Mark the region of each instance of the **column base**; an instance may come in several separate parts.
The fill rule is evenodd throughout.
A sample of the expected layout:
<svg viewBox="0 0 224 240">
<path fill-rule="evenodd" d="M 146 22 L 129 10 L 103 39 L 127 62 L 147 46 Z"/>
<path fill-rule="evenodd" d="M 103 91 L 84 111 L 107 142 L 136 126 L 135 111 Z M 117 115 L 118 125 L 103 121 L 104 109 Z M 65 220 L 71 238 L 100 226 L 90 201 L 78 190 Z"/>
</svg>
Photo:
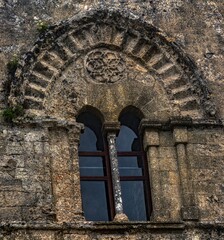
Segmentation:
<svg viewBox="0 0 224 240">
<path fill-rule="evenodd" d="M 113 220 L 113 221 L 118 222 L 122 222 L 129 221 L 129 220 L 126 214 L 122 213 L 118 213 L 120 214 L 116 214 Z"/>
</svg>

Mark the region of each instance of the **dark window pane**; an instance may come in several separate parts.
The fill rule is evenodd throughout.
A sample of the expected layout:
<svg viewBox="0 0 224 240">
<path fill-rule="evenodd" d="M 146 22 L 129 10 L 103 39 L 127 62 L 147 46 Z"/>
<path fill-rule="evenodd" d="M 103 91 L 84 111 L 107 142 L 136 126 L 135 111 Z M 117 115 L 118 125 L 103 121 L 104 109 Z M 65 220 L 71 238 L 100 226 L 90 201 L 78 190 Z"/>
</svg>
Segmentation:
<svg viewBox="0 0 224 240">
<path fill-rule="evenodd" d="M 144 191 L 144 185 L 142 181 L 121 181 L 122 198 L 123 200 L 124 213 L 128 216 L 129 220 L 136 221 L 146 221 L 147 219 Z"/>
<path fill-rule="evenodd" d="M 117 151 L 139 151 L 140 149 L 139 145 L 140 146 L 138 137 L 133 130 L 128 127 L 122 125 L 118 136 L 116 141 Z"/>
<path fill-rule="evenodd" d="M 79 156 L 79 160 L 80 174 L 82 176 L 104 176 L 104 170 L 105 170 L 104 166 L 104 162 L 102 157 L 88 156 Z"/>
<path fill-rule="evenodd" d="M 97 144 L 97 138 L 94 132 L 94 131 L 87 127 L 85 127 L 84 131 L 85 132 L 81 134 L 80 140 L 79 151 L 97 151 L 96 142 Z"/>
<path fill-rule="evenodd" d="M 137 134 L 138 134 L 138 129 L 140 122 L 141 119 L 133 112 L 131 111 L 127 111 L 129 112 L 123 112 L 120 117 L 119 120 L 121 123 L 121 125 L 124 125 L 130 128 Z"/>
<path fill-rule="evenodd" d="M 142 157 L 140 156 L 128 156 L 126 157 L 118 157 L 119 172 L 120 176 L 142 176 Z"/>
<path fill-rule="evenodd" d="M 77 119 L 77 121 L 83 123 L 85 127 L 84 129 L 84 133 L 81 134 L 80 141 L 79 151 L 103 151 L 103 140 L 101 131 L 102 125 L 100 120 L 94 115 L 89 112 L 83 112 Z"/>
<path fill-rule="evenodd" d="M 109 220 L 108 211 L 108 207 L 106 189 L 106 183 L 103 181 L 81 181 L 81 189 L 82 199 L 84 214 L 86 220 L 95 221 L 107 221 Z"/>
</svg>

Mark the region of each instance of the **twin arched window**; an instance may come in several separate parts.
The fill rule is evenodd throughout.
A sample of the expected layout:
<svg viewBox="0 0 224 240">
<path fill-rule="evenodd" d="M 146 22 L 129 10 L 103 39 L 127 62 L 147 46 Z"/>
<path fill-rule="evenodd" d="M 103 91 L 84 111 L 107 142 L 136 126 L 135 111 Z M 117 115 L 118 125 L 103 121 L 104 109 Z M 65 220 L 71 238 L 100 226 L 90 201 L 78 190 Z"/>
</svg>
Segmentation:
<svg viewBox="0 0 224 240">
<path fill-rule="evenodd" d="M 83 123 L 85 127 L 84 133 L 81 133 L 79 149 L 79 161 L 82 199 L 84 215 L 86 220 L 95 221 L 108 221 L 113 220 L 115 213 L 115 202 L 113 180 L 113 176 L 112 171 L 118 171 L 120 182 L 119 181 L 124 212 L 130 221 L 145 221 L 149 219 L 151 211 L 151 205 L 150 190 L 147 163 L 141 144 L 141 138 L 138 133 L 138 127 L 141 119 L 131 112 L 125 112 L 121 115 L 119 120 L 121 124 L 120 130 L 116 140 L 116 145 L 118 165 L 118 169 L 112 169 L 108 149 L 108 142 L 102 132 L 102 123 L 100 119 L 91 112 L 87 111 L 80 114 L 76 121 Z"/>
</svg>

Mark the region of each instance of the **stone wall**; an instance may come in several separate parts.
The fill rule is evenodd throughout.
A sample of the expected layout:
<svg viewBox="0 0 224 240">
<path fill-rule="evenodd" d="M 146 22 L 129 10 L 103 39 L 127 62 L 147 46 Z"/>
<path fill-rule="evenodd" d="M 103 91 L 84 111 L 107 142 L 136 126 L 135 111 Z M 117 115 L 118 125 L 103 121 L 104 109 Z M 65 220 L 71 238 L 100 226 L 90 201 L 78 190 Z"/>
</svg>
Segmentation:
<svg viewBox="0 0 224 240">
<path fill-rule="evenodd" d="M 4 148 L 4 153 L 1 154 L 1 204 L 0 217 L 1 221 L 25 221 L 46 219 L 46 217 L 51 209 L 52 199 L 49 154 L 49 145 L 48 140 L 46 137 L 46 133 L 41 129 L 23 129 L 15 127 L 11 128 L 6 128 L 4 127 L 1 134 L 2 148 Z"/>
<path fill-rule="evenodd" d="M 224 113 L 223 78 L 223 13 L 222 1 L 199 0 L 195 1 L 170 0 L 152 1 L 43 1 L 0 1 L 1 14 L 0 69 L 1 94 L 0 98 L 2 111 L 16 103 L 22 103 L 25 109 L 25 115 L 8 122 L 1 119 L 0 134 L 0 239 L 56 239 L 95 239 L 99 240 L 120 239 L 222 239 L 224 225 L 223 173 L 224 147 L 223 120 Z M 77 114 L 88 106 L 98 109 L 104 118 L 105 123 L 118 122 L 119 115 L 124 108 L 131 105 L 139 109 L 145 115 L 140 127 L 149 167 L 153 207 L 153 213 L 149 222 L 119 222 L 97 223 L 85 221 L 83 216 L 79 182 L 78 149 L 79 136 L 82 126 L 74 121 Z M 92 68 L 87 63 L 100 54 L 102 59 L 108 53 L 116 59 L 116 70 L 110 77 L 91 72 Z M 20 65 L 12 76 L 8 73 L 7 63 L 18 56 Z M 98 41 L 88 27 L 92 24 L 98 28 Z M 47 34 L 39 33 L 37 29 L 41 24 L 48 27 Z M 153 44 L 157 46 L 150 58 L 146 53 Z M 115 27 L 111 35 L 105 24 Z M 170 81 L 175 81 L 170 90 L 166 84 Z M 106 10 L 105 19 L 99 19 Z M 61 47 L 67 49 L 61 55 Z M 124 23 L 127 31 L 121 30 Z M 111 66 L 105 64 L 104 71 Z M 75 30 L 82 33 L 76 35 Z"/>
<path fill-rule="evenodd" d="M 222 173 L 220 176 L 221 169 L 223 168 L 220 164 L 223 158 L 223 129 L 217 128 L 216 129 L 206 130 L 191 130 L 189 136 L 190 140 L 190 144 L 188 145 L 188 149 L 189 163 L 192 169 L 192 177 L 197 194 L 197 201 L 199 206 L 201 210 L 200 215 L 202 221 L 211 221 L 216 222 L 223 221 L 223 180 Z"/>
</svg>

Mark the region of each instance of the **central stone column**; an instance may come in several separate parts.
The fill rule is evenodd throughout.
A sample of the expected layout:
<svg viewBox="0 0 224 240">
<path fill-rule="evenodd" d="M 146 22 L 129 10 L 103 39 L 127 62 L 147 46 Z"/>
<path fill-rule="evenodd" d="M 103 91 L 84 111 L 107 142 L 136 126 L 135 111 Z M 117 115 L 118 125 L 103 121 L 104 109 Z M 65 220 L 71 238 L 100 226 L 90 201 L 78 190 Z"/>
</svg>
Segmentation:
<svg viewBox="0 0 224 240">
<path fill-rule="evenodd" d="M 122 197 L 121 190 L 120 178 L 119 177 L 118 162 L 116 146 L 116 136 L 120 125 L 117 123 L 108 123 L 104 124 L 104 130 L 106 133 L 109 149 L 109 154 L 111 167 L 111 171 L 113 186 L 114 197 L 115 209 L 115 214 L 114 221 L 127 221 L 128 217 L 124 214 L 123 209 Z"/>
</svg>

